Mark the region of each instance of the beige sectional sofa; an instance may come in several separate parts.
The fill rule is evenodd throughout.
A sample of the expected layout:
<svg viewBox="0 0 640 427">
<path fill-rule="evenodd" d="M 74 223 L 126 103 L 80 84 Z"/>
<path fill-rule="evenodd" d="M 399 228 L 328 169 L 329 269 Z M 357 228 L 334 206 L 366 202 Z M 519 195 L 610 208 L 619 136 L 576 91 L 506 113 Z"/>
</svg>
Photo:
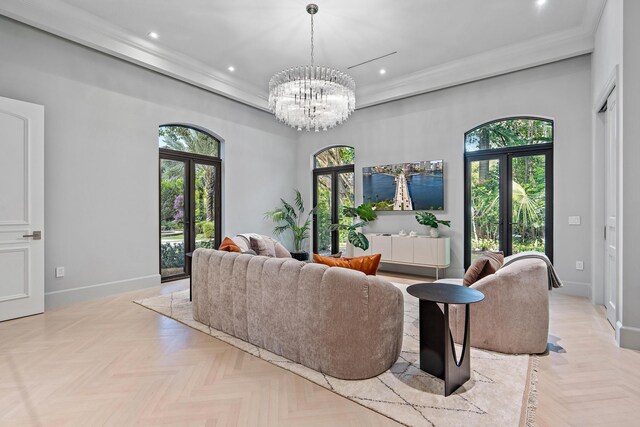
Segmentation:
<svg viewBox="0 0 640 427">
<path fill-rule="evenodd" d="M 549 282 L 546 263 L 538 259 L 523 259 L 499 269 L 496 273 L 483 278 L 470 286 L 486 295 L 483 301 L 470 305 L 471 346 L 479 348 L 513 354 L 541 353 L 546 351 L 549 327 Z M 465 316 L 465 305 L 450 305 L 451 330 L 455 341 L 461 343 L 463 339 Z M 443 279 L 438 282 L 456 283 L 462 286 L 462 279 Z"/>
<path fill-rule="evenodd" d="M 401 291 L 392 284 L 374 276 L 367 276 L 360 272 L 312 263 L 305 263 L 289 258 L 272 258 L 197 248 L 193 256 L 193 317 L 198 321 L 313 369 L 341 379 L 362 379 L 376 376 L 392 366 L 400 354 L 403 336 L 403 297 Z"/>
</svg>

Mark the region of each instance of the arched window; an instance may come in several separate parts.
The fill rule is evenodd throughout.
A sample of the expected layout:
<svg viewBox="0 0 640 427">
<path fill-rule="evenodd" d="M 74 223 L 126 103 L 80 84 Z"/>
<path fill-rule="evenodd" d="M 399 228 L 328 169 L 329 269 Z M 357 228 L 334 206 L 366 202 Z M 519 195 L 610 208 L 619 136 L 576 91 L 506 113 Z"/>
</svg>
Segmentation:
<svg viewBox="0 0 640 427">
<path fill-rule="evenodd" d="M 191 272 L 184 256 L 199 247 L 217 248 L 221 238 L 221 173 L 220 140 L 204 130 L 184 125 L 164 125 L 159 127 L 160 227 L 160 272 L 163 280 L 172 280 L 188 276 Z"/>
<path fill-rule="evenodd" d="M 342 206 L 354 206 L 354 157 L 355 151 L 353 147 L 343 146 L 336 146 L 322 150 L 314 156 L 313 184 L 314 204 L 316 211 L 314 216 L 313 227 L 314 238 L 313 243 L 313 252 L 321 254 L 330 254 L 346 250 L 347 236 L 345 231 L 331 231 L 330 225 L 336 223 L 346 223 L 351 220 L 342 216 Z"/>
<path fill-rule="evenodd" d="M 553 161 L 554 123 L 547 119 L 531 117 L 517 117 L 497 120 L 479 126 L 465 133 L 465 266 L 469 266 L 475 257 L 485 250 L 501 250 L 507 255 L 527 251 L 545 252 L 551 260 L 553 256 Z"/>
</svg>

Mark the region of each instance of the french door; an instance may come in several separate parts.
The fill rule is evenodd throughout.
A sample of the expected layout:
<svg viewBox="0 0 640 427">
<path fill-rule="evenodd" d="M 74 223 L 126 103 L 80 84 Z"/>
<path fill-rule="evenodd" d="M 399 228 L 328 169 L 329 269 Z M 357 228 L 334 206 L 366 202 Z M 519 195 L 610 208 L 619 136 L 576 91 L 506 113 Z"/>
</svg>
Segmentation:
<svg viewBox="0 0 640 427">
<path fill-rule="evenodd" d="M 199 247 L 216 248 L 221 244 L 221 205 L 220 200 L 221 184 L 221 161 L 210 157 L 191 153 L 183 153 L 170 150 L 160 149 L 160 207 L 160 272 L 163 281 L 184 278 L 190 274 L 189 268 L 185 255 Z"/>
<path fill-rule="evenodd" d="M 553 262 L 553 154 L 552 147 L 541 145 L 535 146 L 512 147 L 494 150 L 490 153 L 466 153 L 465 161 L 465 269 L 483 250 L 503 251 L 505 256 L 526 251 L 544 252 Z"/>
<path fill-rule="evenodd" d="M 341 251 L 346 252 L 347 236 L 346 231 L 332 231 L 329 225 L 337 223 L 348 224 L 353 219 L 344 217 L 341 207 L 354 205 L 354 165 L 343 166 L 315 169 L 313 175 L 313 205 L 317 207 L 313 221 L 313 252 L 323 255 L 332 254 Z"/>
</svg>

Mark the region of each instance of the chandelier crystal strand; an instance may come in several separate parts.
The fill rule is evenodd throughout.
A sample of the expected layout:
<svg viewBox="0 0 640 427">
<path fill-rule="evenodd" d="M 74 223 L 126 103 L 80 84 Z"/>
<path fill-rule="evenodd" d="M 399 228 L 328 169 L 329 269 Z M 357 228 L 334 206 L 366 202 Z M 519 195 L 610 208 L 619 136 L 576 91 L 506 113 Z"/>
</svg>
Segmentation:
<svg viewBox="0 0 640 427">
<path fill-rule="evenodd" d="M 279 72 L 272 77 L 269 84 L 269 107 L 278 120 L 300 131 L 304 129 L 308 131 L 313 129 L 317 132 L 321 129 L 325 131 L 344 122 L 355 109 L 355 82 L 350 76 L 338 70 L 327 67 L 316 66 L 314 60 L 314 15 L 318 10 L 317 5 L 309 4 L 306 9 L 311 16 L 311 64 L 306 66 L 298 66 Z"/>
</svg>

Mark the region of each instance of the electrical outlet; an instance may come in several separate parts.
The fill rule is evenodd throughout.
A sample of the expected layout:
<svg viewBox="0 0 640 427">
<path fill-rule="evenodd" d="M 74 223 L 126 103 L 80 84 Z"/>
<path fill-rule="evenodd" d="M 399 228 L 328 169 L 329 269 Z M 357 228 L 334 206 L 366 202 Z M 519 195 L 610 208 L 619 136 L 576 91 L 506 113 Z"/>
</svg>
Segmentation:
<svg viewBox="0 0 640 427">
<path fill-rule="evenodd" d="M 56 278 L 60 278 L 64 277 L 65 273 L 65 268 L 63 267 L 56 267 L 55 272 L 55 276 Z"/>
<path fill-rule="evenodd" d="M 570 216 L 569 215 L 568 220 L 569 225 L 580 225 L 581 223 L 581 217 L 579 216 Z"/>
<path fill-rule="evenodd" d="M 576 261 L 576 270 L 580 270 L 580 271 L 584 270 L 584 265 L 583 261 Z"/>
</svg>

